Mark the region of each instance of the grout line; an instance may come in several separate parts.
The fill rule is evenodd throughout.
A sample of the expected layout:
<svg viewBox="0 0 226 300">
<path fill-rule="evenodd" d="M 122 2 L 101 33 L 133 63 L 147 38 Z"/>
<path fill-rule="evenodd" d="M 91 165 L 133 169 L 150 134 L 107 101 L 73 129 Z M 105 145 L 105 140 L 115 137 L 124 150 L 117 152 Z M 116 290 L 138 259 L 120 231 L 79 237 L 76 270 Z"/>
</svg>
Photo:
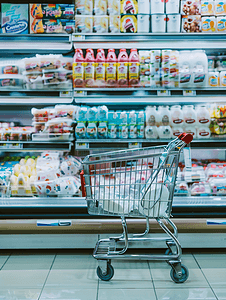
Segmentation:
<svg viewBox="0 0 226 300">
<path fill-rule="evenodd" d="M 53 261 L 50 267 L 49 271 L 47 275 L 44 283 L 39 296 L 38 299 L 39 300 L 40 300 L 40 298 L 44 289 L 46 283 L 49 276 L 50 272 L 51 271 L 56 258 L 57 254 L 55 254 Z"/>
<path fill-rule="evenodd" d="M 192 255 L 197 264 L 201 271 L 209 286 L 213 293 L 216 298 L 216 300 L 219 300 L 212 287 L 210 284 L 210 283 L 204 273 L 196 258 L 194 254 L 192 252 Z"/>
<path fill-rule="evenodd" d="M 11 256 L 11 252 L 8 257 L 0 269 L 1 271 Z"/>
<path fill-rule="evenodd" d="M 152 283 L 153 283 L 153 287 L 156 299 L 157 300 L 158 300 L 156 291 L 154 281 L 151 270 L 149 263 L 149 261 L 147 261 L 148 266 L 151 277 Z"/>
</svg>

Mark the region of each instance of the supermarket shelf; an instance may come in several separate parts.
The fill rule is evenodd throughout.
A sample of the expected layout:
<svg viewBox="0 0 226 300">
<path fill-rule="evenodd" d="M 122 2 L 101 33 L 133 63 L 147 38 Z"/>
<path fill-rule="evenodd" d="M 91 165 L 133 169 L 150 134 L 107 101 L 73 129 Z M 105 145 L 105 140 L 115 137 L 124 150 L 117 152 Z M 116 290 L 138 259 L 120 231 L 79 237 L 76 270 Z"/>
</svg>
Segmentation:
<svg viewBox="0 0 226 300">
<path fill-rule="evenodd" d="M 79 150 L 80 149 L 102 149 L 133 148 L 137 148 L 154 146 L 159 145 L 166 145 L 172 140 L 166 139 L 168 140 L 158 139 L 154 140 L 142 139 L 77 139 L 75 145 L 75 149 Z M 203 148 L 226 149 L 226 139 L 218 138 L 211 138 L 213 139 L 194 140 L 190 143 L 192 148 L 197 148 L 201 149 Z"/>
<path fill-rule="evenodd" d="M 68 52 L 72 50 L 71 35 L 63 34 L 0 34 L 0 47 L 1 53 L 9 52 L 18 53 L 27 53 L 48 52 L 48 53 L 52 52 L 57 53 Z"/>
<path fill-rule="evenodd" d="M 110 48 L 119 49 L 123 47 L 128 49 L 131 48 L 136 47 L 140 49 L 183 49 L 199 49 L 197 48 L 206 49 L 225 49 L 226 34 L 218 33 L 214 34 L 198 33 L 174 33 L 176 34 L 168 33 L 163 34 L 159 33 L 148 33 L 122 34 L 124 33 L 114 34 L 111 33 L 107 34 L 91 34 L 72 35 L 72 39 L 75 48 L 81 48 L 85 49 L 90 47 L 94 49 L 103 48 Z"/>
<path fill-rule="evenodd" d="M 39 96 L 41 97 L 22 96 L 11 96 L 7 97 L 0 97 L 0 105 L 14 105 L 16 104 L 29 106 L 28 105 L 34 106 L 33 105 L 40 105 L 61 104 L 70 104 L 73 102 L 73 98 L 67 97 L 62 97 L 58 96 L 52 97 L 47 97 Z"/>
<path fill-rule="evenodd" d="M 19 152 L 23 151 L 26 152 L 30 151 L 37 152 L 41 152 L 46 150 L 61 151 L 71 151 L 72 143 L 73 142 L 67 141 L 68 142 L 62 141 L 56 142 L 38 141 L 0 141 L 0 152 L 4 151 L 7 152 Z"/>
</svg>

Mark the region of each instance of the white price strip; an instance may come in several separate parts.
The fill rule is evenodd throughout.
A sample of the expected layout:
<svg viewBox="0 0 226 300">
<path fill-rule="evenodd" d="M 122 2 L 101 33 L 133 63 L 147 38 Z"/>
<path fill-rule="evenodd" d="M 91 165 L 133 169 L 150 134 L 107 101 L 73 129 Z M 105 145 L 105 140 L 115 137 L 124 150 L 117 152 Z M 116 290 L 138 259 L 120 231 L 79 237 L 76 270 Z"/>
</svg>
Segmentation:
<svg viewBox="0 0 226 300">
<path fill-rule="evenodd" d="M 142 143 L 138 142 L 129 142 L 128 148 L 129 146 L 130 150 L 132 148 L 141 148 L 142 147 Z"/>
<path fill-rule="evenodd" d="M 22 149 L 23 148 L 23 144 L 15 143 L 10 144 L 8 145 L 8 149 Z"/>
<path fill-rule="evenodd" d="M 61 91 L 60 93 L 60 97 L 72 97 L 72 92 L 70 91 Z"/>
<path fill-rule="evenodd" d="M 171 96 L 171 91 L 169 90 L 158 90 L 157 92 L 157 96 Z"/>
<path fill-rule="evenodd" d="M 2 143 L 0 143 L 0 149 L 8 149 L 8 144 Z"/>
<path fill-rule="evenodd" d="M 83 142 L 76 142 L 76 149 L 89 149 L 89 143 Z"/>
<path fill-rule="evenodd" d="M 72 37 L 73 41 L 77 41 L 80 40 L 78 41 L 83 40 L 85 39 L 85 36 L 81 35 L 73 35 L 73 39 Z M 76 48 L 76 47 L 75 46 L 75 48 Z"/>
<path fill-rule="evenodd" d="M 183 92 L 183 96 L 196 96 L 196 91 L 192 90 L 184 90 Z"/>
</svg>

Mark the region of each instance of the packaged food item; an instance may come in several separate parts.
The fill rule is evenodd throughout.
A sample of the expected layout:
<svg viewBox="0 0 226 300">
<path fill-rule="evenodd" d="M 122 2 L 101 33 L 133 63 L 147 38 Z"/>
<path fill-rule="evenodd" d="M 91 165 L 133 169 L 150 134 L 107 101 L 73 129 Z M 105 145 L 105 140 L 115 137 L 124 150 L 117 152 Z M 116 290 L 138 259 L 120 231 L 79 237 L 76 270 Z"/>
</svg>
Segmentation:
<svg viewBox="0 0 226 300">
<path fill-rule="evenodd" d="M 191 187 L 191 195 L 194 196 L 207 196 L 211 195 L 211 190 L 209 184 L 206 182 L 201 182 L 197 183 L 193 183 Z"/>
<path fill-rule="evenodd" d="M 147 106 L 146 109 L 145 113 L 146 117 L 146 125 L 149 126 L 156 126 L 159 118 L 158 117 L 158 112 L 156 108 L 156 106 Z"/>
<path fill-rule="evenodd" d="M 186 125 L 185 127 L 184 125 L 184 131 L 185 133 L 190 134 L 194 137 L 192 138 L 195 139 L 197 138 L 197 132 L 195 127 L 190 125 Z"/>
<path fill-rule="evenodd" d="M 187 125 L 192 126 L 196 126 L 196 121 L 197 117 L 195 109 L 194 109 L 193 105 L 185 105 L 182 110 L 183 112 L 183 118 L 186 126 Z"/>
<path fill-rule="evenodd" d="M 172 130 L 170 126 L 160 126 L 157 128 L 158 132 L 159 138 L 164 139 L 171 139 L 172 137 Z"/>
<path fill-rule="evenodd" d="M 75 9 L 76 15 L 92 15 L 93 11 L 93 0 L 75 0 Z"/>
<path fill-rule="evenodd" d="M 4 75 L 0 75 L 0 87 L 1 89 L 6 88 L 22 88 L 23 86 L 24 81 L 22 80 L 24 79 L 22 75 L 12 74 L 6 74 Z"/>
<path fill-rule="evenodd" d="M 36 57 L 39 59 L 40 63 L 40 69 L 43 70 L 53 70 L 61 68 L 61 60 L 62 56 L 60 55 L 51 55 L 53 54 L 47 55 L 38 55 L 37 53 Z"/>
<path fill-rule="evenodd" d="M 197 15 L 191 15 L 187 16 L 182 16 L 182 19 L 181 32 L 197 32 L 201 32 L 201 16 Z"/>
<path fill-rule="evenodd" d="M 152 32 L 155 33 L 162 33 L 166 32 L 166 15 L 164 14 L 160 15 L 152 15 L 151 18 L 151 24 Z"/>
<path fill-rule="evenodd" d="M 66 117 L 70 119 L 74 120 L 78 109 L 78 107 L 73 105 L 56 105 L 55 108 L 55 115 L 54 117 L 58 118 L 62 117 Z"/>
<path fill-rule="evenodd" d="M 103 0 L 94 0 L 94 15 L 107 15 L 107 1 Z"/>
<path fill-rule="evenodd" d="M 94 85 L 95 73 L 95 60 L 96 62 L 94 55 L 93 49 L 90 49 L 90 48 L 86 50 L 86 54 L 84 68 L 84 81 L 86 86 L 92 86 Z"/>
<path fill-rule="evenodd" d="M 21 74 L 23 69 L 22 66 L 22 65 L 21 61 L 17 60 L 13 60 L 15 61 L 0 61 L 0 74 Z"/>
<path fill-rule="evenodd" d="M 137 115 L 135 111 L 130 111 L 128 115 L 128 138 L 134 139 L 132 138 L 137 138 Z"/>
<path fill-rule="evenodd" d="M 1 3 L 1 23 L 2 33 L 11 34 L 28 34 L 28 4 L 16 4 L 18 3 L 13 4 L 5 3 Z"/>
<path fill-rule="evenodd" d="M 76 120 L 77 118 L 77 125 L 75 129 L 75 134 L 77 139 L 85 138 L 86 136 L 86 132 L 87 114 L 87 107 L 79 107 L 77 111 Z"/>
<path fill-rule="evenodd" d="M 164 3 L 164 1 L 158 0 L 152 0 L 151 2 L 150 0 L 151 8 L 151 14 L 164 14 L 165 10 Z"/>
<path fill-rule="evenodd" d="M 108 125 L 107 127 L 108 119 L 108 108 L 105 106 L 100 106 L 99 105 L 98 110 L 97 118 L 99 122 L 98 127 L 97 134 L 98 138 L 103 139 L 107 138 L 108 134 Z"/>
<path fill-rule="evenodd" d="M 219 86 L 220 82 L 220 79 L 219 72 L 209 71 L 208 74 L 208 86 L 211 87 L 215 87 Z"/>
<path fill-rule="evenodd" d="M 192 1 L 186 0 L 181 0 L 181 15 L 186 15 L 190 16 L 193 15 L 201 15 L 201 0 L 190 0 Z"/>
<path fill-rule="evenodd" d="M 63 117 L 61 118 L 57 118 L 50 120 L 46 123 L 45 130 L 46 131 L 47 131 L 51 134 L 60 134 L 71 133 L 72 131 L 72 126 L 74 122 L 74 121 L 68 118 Z"/>
<path fill-rule="evenodd" d="M 59 60 L 61 60 L 61 67 L 66 70 L 70 70 L 70 71 L 72 70 L 73 62 L 73 58 L 69 57 L 63 57 Z"/>
<path fill-rule="evenodd" d="M 150 23 L 150 19 L 149 15 L 138 15 L 138 23 L 137 28 L 138 26 L 138 32 L 141 33 L 148 33 L 149 31 Z"/>
<path fill-rule="evenodd" d="M 180 0 L 170 0 L 166 1 L 166 14 L 179 14 L 179 8 Z"/>
<path fill-rule="evenodd" d="M 135 0 L 120 0 L 121 2 L 121 14 L 130 14 L 134 15 L 138 14 L 138 2 Z"/>
<path fill-rule="evenodd" d="M 183 113 L 181 109 L 181 106 L 179 105 L 173 105 L 171 108 L 171 118 L 170 122 L 172 126 L 177 127 L 175 126 L 180 126 L 182 125 L 184 121 L 183 117 Z"/>
<path fill-rule="evenodd" d="M 44 88 L 43 81 L 43 74 L 40 72 L 23 72 L 24 77 L 26 82 L 26 85 L 27 89 L 42 89 Z"/>
<path fill-rule="evenodd" d="M 216 20 L 215 16 L 211 16 L 213 17 L 202 17 L 202 32 L 215 32 L 216 30 Z"/>
<path fill-rule="evenodd" d="M 158 108 L 158 112 L 156 116 L 157 125 L 160 126 L 168 126 L 170 122 L 170 115 L 169 106 L 159 106 Z"/>
<path fill-rule="evenodd" d="M 129 85 L 132 86 L 138 86 L 139 84 L 139 56 L 137 50 L 138 49 L 132 49 L 130 50 L 129 63 Z"/>
<path fill-rule="evenodd" d="M 25 71 L 28 72 L 41 72 L 40 63 L 41 65 L 40 59 L 37 57 L 32 57 L 30 58 L 26 58 L 23 60 L 25 68 Z"/>
<path fill-rule="evenodd" d="M 107 85 L 113 86 L 116 85 L 117 81 L 117 60 L 116 56 L 115 51 L 114 49 L 108 49 L 108 52 L 106 62 L 106 81 Z"/>
<path fill-rule="evenodd" d="M 133 15 L 121 15 L 120 27 L 120 31 L 123 33 L 136 33 L 137 31 L 137 16 Z"/>
<path fill-rule="evenodd" d="M 180 32 L 180 28 L 181 18 L 180 14 L 169 14 L 171 15 L 167 15 L 166 20 L 167 21 L 166 24 L 167 32 L 172 33 L 178 33 Z"/>
<path fill-rule="evenodd" d="M 75 32 L 75 22 L 74 20 L 64 19 L 30 19 L 30 33 L 40 34 L 45 33 L 66 33 L 70 34 Z"/>
<path fill-rule="evenodd" d="M 108 26 L 109 28 L 108 23 L 109 17 L 107 16 L 94 16 L 93 19 L 93 32 L 100 33 L 107 33 L 108 31 Z"/>
<path fill-rule="evenodd" d="M 44 123 L 48 121 L 49 119 L 49 109 L 47 108 L 39 109 L 33 108 L 32 107 L 31 112 L 34 117 L 33 119 L 35 122 L 39 122 Z"/>
<path fill-rule="evenodd" d="M 199 127 L 197 130 L 197 138 L 202 139 L 206 139 L 210 138 L 211 134 L 210 130 L 209 128 L 205 126 L 206 127 Z"/>
<path fill-rule="evenodd" d="M 145 127 L 145 138 L 148 139 L 157 139 L 158 137 L 158 131 L 156 126 L 149 126 L 149 125 Z"/>
<path fill-rule="evenodd" d="M 220 86 L 225 87 L 226 87 L 226 71 L 221 71 L 220 74 Z"/>
<path fill-rule="evenodd" d="M 72 82 L 72 73 L 71 71 L 63 70 L 53 70 L 55 71 L 49 70 L 44 70 L 43 73 L 44 73 L 43 76 L 44 85 L 58 85 L 62 83 L 71 82 Z"/>
<path fill-rule="evenodd" d="M 108 15 L 112 16 L 113 15 L 120 15 L 120 0 L 108 0 L 108 5 L 107 9 Z"/>
<path fill-rule="evenodd" d="M 75 10 L 75 6 L 71 4 L 38 4 L 34 3 L 36 4 L 30 4 L 30 16 L 37 19 L 48 19 L 46 18 L 52 19 L 56 18 L 69 19 L 73 19 L 74 17 Z"/>
<path fill-rule="evenodd" d="M 217 19 L 217 26 L 216 24 L 217 28 L 217 31 L 220 32 L 225 32 L 226 30 L 226 16 L 218 16 Z"/>
<path fill-rule="evenodd" d="M 216 59 L 216 66 L 218 71 L 222 71 L 226 70 L 226 56 L 217 56 Z"/>
<path fill-rule="evenodd" d="M 119 118 L 120 116 L 118 112 L 109 112 L 108 115 L 108 137 L 112 139 L 114 139 L 118 138 L 119 132 L 119 126 L 120 120 Z"/>
<path fill-rule="evenodd" d="M 214 177 L 209 180 L 209 184 L 211 189 L 212 194 L 217 195 L 224 195 L 226 194 L 225 177 L 223 176 L 221 177 Z"/>
<path fill-rule="evenodd" d="M 137 138 L 139 138 L 143 139 L 144 137 L 144 132 L 145 116 L 144 111 L 139 111 L 137 114 Z"/>
<path fill-rule="evenodd" d="M 76 15 L 75 18 L 75 31 L 79 33 L 92 33 L 93 31 L 93 16 L 84 16 Z"/>
<path fill-rule="evenodd" d="M 186 182 L 177 182 L 175 188 L 174 195 L 183 196 L 187 196 L 188 194 L 188 186 Z"/>
<path fill-rule="evenodd" d="M 215 15 L 217 16 L 222 15 L 226 15 L 226 1 L 224 0 L 215 0 Z"/>
<path fill-rule="evenodd" d="M 145 14 L 149 15 L 150 11 L 150 4 L 149 0 L 139 0 L 138 3 L 138 10 L 139 14 Z"/>
<path fill-rule="evenodd" d="M 73 86 L 76 87 L 83 87 L 84 85 L 84 65 L 85 59 L 84 61 L 83 53 L 82 49 L 75 49 L 75 52 L 73 66 Z"/>
<path fill-rule="evenodd" d="M 118 76 L 118 85 L 121 86 L 128 86 L 128 69 L 129 59 L 128 55 L 126 51 L 126 49 L 120 49 L 120 52 L 118 58 L 118 66 L 117 70 Z"/>
<path fill-rule="evenodd" d="M 104 49 L 99 49 L 98 48 L 96 57 L 95 72 L 95 82 L 97 86 L 104 86 L 106 82 L 105 81 L 106 70 L 105 69 L 105 54 Z"/>
<path fill-rule="evenodd" d="M 119 131 L 119 138 L 124 139 L 128 139 L 128 127 L 127 114 L 124 110 L 124 112 L 121 112 L 120 115 Z"/>
<path fill-rule="evenodd" d="M 208 60 L 208 70 L 210 71 L 214 71 L 215 67 L 215 65 L 216 57 L 214 56 L 207 56 Z"/>
<path fill-rule="evenodd" d="M 201 0 L 201 15 L 204 16 L 214 16 L 215 14 L 215 1 L 211 0 Z"/>
<path fill-rule="evenodd" d="M 71 156 L 70 155 L 65 157 L 64 157 L 63 161 L 60 165 L 60 169 L 61 175 L 66 176 L 74 176 L 79 173 L 79 172 L 82 168 L 82 162 L 80 158 Z"/>
<path fill-rule="evenodd" d="M 109 32 L 114 33 L 119 33 L 120 31 L 120 16 L 118 15 L 110 15 L 109 18 Z"/>
<path fill-rule="evenodd" d="M 71 176 L 67 177 L 65 177 L 59 178 L 56 182 L 56 187 L 57 195 L 62 196 L 70 196 L 75 195 L 79 190 L 80 185 L 81 187 L 81 183 L 80 181 L 77 177 Z"/>
<path fill-rule="evenodd" d="M 210 123 L 210 114 L 206 106 L 207 105 L 199 105 L 196 107 L 197 119 L 197 123 L 201 126 L 202 124 L 202 127 L 206 126 L 208 127 Z"/>
<path fill-rule="evenodd" d="M 97 137 L 97 113 L 98 111 L 96 107 L 90 107 L 92 108 L 88 108 L 87 115 L 88 126 L 87 126 L 86 130 L 87 138 L 96 139 Z"/>
<path fill-rule="evenodd" d="M 145 64 L 149 64 L 151 61 L 151 51 L 141 50 L 139 50 L 139 55 L 140 63 Z"/>
</svg>

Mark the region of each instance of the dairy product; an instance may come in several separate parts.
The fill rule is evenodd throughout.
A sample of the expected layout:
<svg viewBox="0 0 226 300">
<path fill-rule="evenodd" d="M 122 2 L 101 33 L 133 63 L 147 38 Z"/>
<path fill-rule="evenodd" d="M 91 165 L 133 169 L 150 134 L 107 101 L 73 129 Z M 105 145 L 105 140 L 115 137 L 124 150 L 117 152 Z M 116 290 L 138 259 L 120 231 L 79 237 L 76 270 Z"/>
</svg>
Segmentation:
<svg viewBox="0 0 226 300">
<path fill-rule="evenodd" d="M 121 14 L 131 14 L 133 15 L 138 14 L 138 2 L 135 0 L 120 0 L 121 2 Z"/>
<path fill-rule="evenodd" d="M 77 121 L 77 125 L 75 129 L 75 132 L 76 138 L 85 138 L 86 136 L 86 131 L 87 113 L 87 107 L 79 107 L 79 109 L 77 111 L 76 117 Z"/>
<path fill-rule="evenodd" d="M 73 66 L 73 86 L 76 87 L 83 87 L 84 85 L 84 60 L 83 53 L 81 49 L 76 49 L 75 52 Z"/>
<path fill-rule="evenodd" d="M 158 109 L 158 114 L 156 115 L 157 119 L 157 125 L 160 126 L 168 126 L 170 122 L 170 115 L 169 106 L 159 106 Z"/>
<path fill-rule="evenodd" d="M 137 31 L 137 16 L 133 15 L 121 15 L 120 24 L 120 31 L 123 33 L 136 33 Z"/>
<path fill-rule="evenodd" d="M 120 114 L 117 112 L 109 112 L 108 115 L 108 137 L 114 139 L 118 138 L 119 136 L 119 128 Z"/>
<path fill-rule="evenodd" d="M 105 106 L 99 106 L 98 109 L 97 120 L 99 121 L 97 134 L 98 138 L 102 139 L 107 138 L 108 134 L 108 128 L 107 124 L 108 116 L 108 108 Z"/>
<path fill-rule="evenodd" d="M 197 123 L 199 127 L 209 127 L 210 121 L 210 114 L 206 106 L 207 105 L 200 105 L 196 107 L 197 117 Z"/>
<path fill-rule="evenodd" d="M 197 128 L 197 138 L 202 139 L 206 139 L 210 138 L 211 134 L 211 133 L 209 128 L 205 126 L 206 127 L 201 127 Z"/>
<path fill-rule="evenodd" d="M 226 56 L 218 56 L 216 60 L 216 66 L 218 71 L 221 71 L 226 70 Z"/>
<path fill-rule="evenodd" d="M 151 14 L 164 14 L 165 10 L 164 3 L 164 1 L 160 0 L 154 0 L 150 1 L 151 3 Z"/>
<path fill-rule="evenodd" d="M 137 115 L 135 111 L 131 111 L 129 112 L 128 125 L 128 137 L 132 139 L 135 138 L 137 138 Z"/>
<path fill-rule="evenodd" d="M 158 117 L 158 113 L 156 107 L 157 106 L 147 106 L 146 109 L 146 113 L 145 111 L 146 117 L 146 125 L 149 126 L 155 126 L 157 125 Z"/>
<path fill-rule="evenodd" d="M 201 15 L 203 16 L 207 15 L 205 16 L 214 16 L 215 12 L 215 1 L 211 0 L 201 0 Z"/>
<path fill-rule="evenodd" d="M 182 133 L 184 132 L 183 128 L 180 126 L 176 126 L 175 128 L 173 125 L 172 130 L 172 135 L 173 137 L 177 137 Z"/>
<path fill-rule="evenodd" d="M 206 86 L 208 70 L 208 60 L 206 55 L 204 51 L 202 50 L 194 50 L 192 51 L 191 60 L 193 73 L 192 78 L 192 86 L 204 87 Z"/>
<path fill-rule="evenodd" d="M 220 86 L 225 87 L 226 87 L 226 71 L 221 71 L 220 74 Z"/>
<path fill-rule="evenodd" d="M 113 86 L 111 85 L 116 85 L 117 79 L 117 60 L 116 56 L 115 51 L 114 49 L 108 49 L 108 52 L 106 62 L 106 82 L 107 84 Z"/>
<path fill-rule="evenodd" d="M 216 20 L 215 16 L 211 16 L 213 17 L 202 17 L 202 32 L 207 32 L 207 33 L 211 32 L 215 32 L 216 30 Z"/>
<path fill-rule="evenodd" d="M 186 33 L 186 32 L 190 33 L 191 32 L 201 32 L 201 16 L 197 15 L 188 15 L 190 16 L 185 15 L 187 16 L 182 16 L 181 31 L 182 32 Z"/>
<path fill-rule="evenodd" d="M 181 0 L 181 15 L 187 15 L 191 16 L 192 15 L 200 15 L 201 13 L 201 0 Z"/>
<path fill-rule="evenodd" d="M 179 5 L 180 0 L 166 0 L 166 14 L 179 14 Z"/>
<path fill-rule="evenodd" d="M 145 127 L 145 138 L 148 139 L 157 139 L 158 137 L 158 131 L 156 126 L 149 126 L 149 125 Z"/>
<path fill-rule="evenodd" d="M 129 63 L 129 85 L 132 86 L 137 86 L 139 83 L 139 57 L 137 51 L 137 49 L 132 49 L 130 50 Z"/>
<path fill-rule="evenodd" d="M 150 4 L 149 0 L 139 0 L 138 3 L 138 8 L 139 14 L 149 14 L 150 10 Z"/>
<path fill-rule="evenodd" d="M 215 0 L 215 15 L 217 16 L 222 15 L 226 15 L 226 1 L 224 0 Z"/>
<path fill-rule="evenodd" d="M 95 61 L 93 49 L 87 49 L 86 52 L 85 62 L 84 65 L 85 65 L 84 70 L 84 78 L 86 86 L 92 86 L 94 85 L 95 73 Z"/>
<path fill-rule="evenodd" d="M 93 16 L 89 16 L 77 15 L 75 17 L 75 31 L 79 33 L 92 33 L 93 31 Z"/>
<path fill-rule="evenodd" d="M 103 49 L 98 49 L 97 52 L 95 68 L 95 74 L 96 84 L 97 86 L 101 86 L 105 85 L 105 54 Z"/>
<path fill-rule="evenodd" d="M 180 87 L 190 87 L 191 85 L 192 68 L 191 67 L 191 51 L 180 51 L 179 62 L 180 80 Z"/>
<path fill-rule="evenodd" d="M 196 112 L 194 109 L 193 105 L 185 105 L 182 110 L 183 112 L 183 117 L 185 124 L 185 125 L 194 126 L 196 125 L 196 121 L 197 117 Z"/>
<path fill-rule="evenodd" d="M 211 87 L 215 87 L 219 86 L 220 79 L 219 72 L 215 71 L 209 71 L 208 74 L 208 84 L 207 86 Z"/>
<path fill-rule="evenodd" d="M 108 26 L 109 28 L 108 23 L 109 17 L 107 16 L 94 16 L 93 19 L 93 32 L 100 33 L 107 33 L 108 31 Z"/>
<path fill-rule="evenodd" d="M 107 1 L 103 0 L 94 0 L 94 15 L 106 15 L 107 13 Z"/>
<path fill-rule="evenodd" d="M 187 125 L 185 126 L 184 127 L 184 132 L 188 134 L 190 134 L 194 137 L 192 138 L 195 139 L 197 138 L 196 129 L 194 126 Z"/>
<path fill-rule="evenodd" d="M 149 15 L 138 15 L 137 22 L 138 20 L 138 26 L 137 24 L 138 30 L 138 32 L 143 33 L 148 33 L 149 31 L 150 24 L 150 20 Z"/>
<path fill-rule="evenodd" d="M 144 138 L 144 120 L 145 118 L 144 111 L 140 111 L 139 113 L 138 111 L 137 118 L 137 138 L 142 138 L 140 139 Z"/>
<path fill-rule="evenodd" d="M 162 33 L 166 32 L 166 15 L 164 14 L 160 15 L 152 15 L 151 18 L 152 32 L 155 33 Z"/>
<path fill-rule="evenodd" d="M 180 14 L 170 14 L 172 15 L 167 15 L 166 19 L 167 23 L 166 24 L 167 32 L 174 33 L 178 33 L 180 32 L 180 28 L 181 18 Z"/>
<path fill-rule="evenodd" d="M 109 18 L 109 31 L 112 33 L 119 33 L 120 31 L 120 16 L 118 15 L 110 15 Z"/>
<path fill-rule="evenodd" d="M 2 3 L 1 6 L 1 23 L 2 33 L 19 34 L 28 34 L 28 4 L 16 4 Z"/>
<path fill-rule="evenodd" d="M 168 139 L 172 138 L 172 130 L 170 126 L 162 126 L 158 127 L 158 134 L 160 139 Z"/>
<path fill-rule="evenodd" d="M 218 33 L 219 32 L 225 32 L 226 30 L 226 16 L 218 16 L 217 18 L 217 22 L 216 20 L 217 24 L 216 25 Z"/>
<path fill-rule="evenodd" d="M 128 127 L 127 118 L 127 114 L 124 110 L 124 112 L 121 112 L 120 115 L 119 131 L 119 138 L 126 139 L 128 138 Z"/>
<path fill-rule="evenodd" d="M 209 71 L 213 71 L 215 67 L 215 65 L 216 57 L 214 56 L 207 56 L 208 60 L 208 69 Z"/>
<path fill-rule="evenodd" d="M 128 55 L 126 51 L 126 49 L 120 49 L 120 52 L 118 58 L 118 85 L 121 86 L 128 86 L 128 66 L 129 60 Z"/>
<path fill-rule="evenodd" d="M 75 7 L 76 15 L 92 15 L 93 11 L 93 0 L 75 0 Z"/>
<path fill-rule="evenodd" d="M 120 15 L 120 0 L 108 0 L 108 7 L 107 9 L 108 15 L 112 16 L 113 15 Z"/>
<path fill-rule="evenodd" d="M 172 127 L 173 126 L 176 127 L 177 125 L 180 126 L 182 125 L 184 121 L 183 117 L 183 113 L 181 109 L 181 106 L 179 105 L 175 105 L 171 107 L 170 123 Z"/>
<path fill-rule="evenodd" d="M 98 111 L 96 107 L 91 107 L 93 108 L 88 108 L 87 115 L 88 126 L 87 126 L 86 130 L 87 138 L 97 138 L 97 113 Z"/>
</svg>

